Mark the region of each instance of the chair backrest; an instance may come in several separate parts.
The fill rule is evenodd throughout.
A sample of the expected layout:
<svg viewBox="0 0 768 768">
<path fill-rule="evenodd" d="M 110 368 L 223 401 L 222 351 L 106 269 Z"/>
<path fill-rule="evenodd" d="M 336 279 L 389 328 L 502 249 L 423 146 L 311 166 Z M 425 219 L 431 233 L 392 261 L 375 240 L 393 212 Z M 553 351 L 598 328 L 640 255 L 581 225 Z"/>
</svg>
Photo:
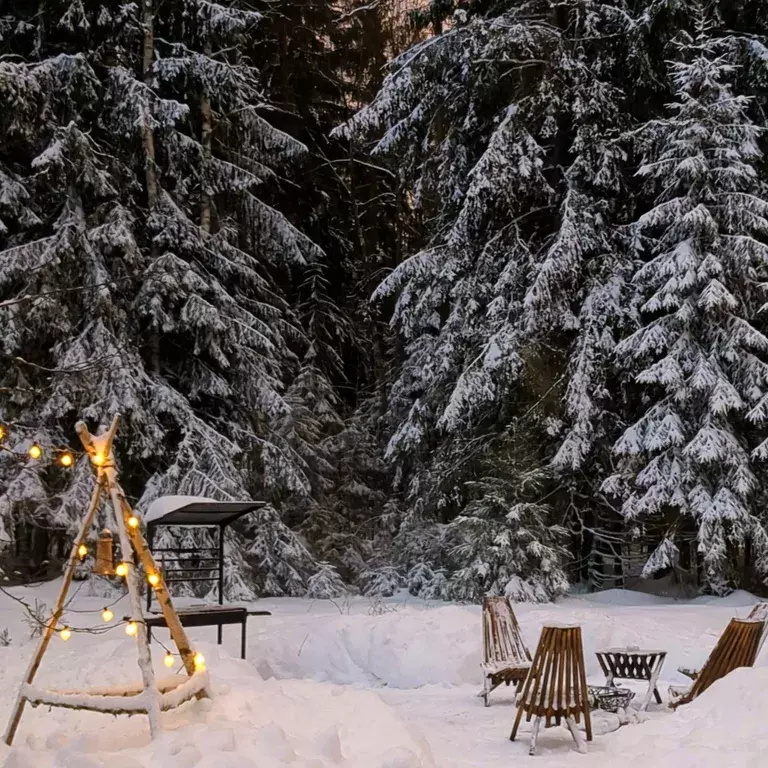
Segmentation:
<svg viewBox="0 0 768 768">
<path fill-rule="evenodd" d="M 546 717 L 545 727 L 549 727 L 553 718 L 558 725 L 562 718 L 573 717 L 578 723 L 583 714 L 589 741 L 591 738 L 591 725 L 581 633 L 581 628 L 577 626 L 543 626 L 540 638 L 530 670 L 517 700 L 517 706 L 529 716 Z"/>
<path fill-rule="evenodd" d="M 484 662 L 531 662 L 531 655 L 523 639 L 519 625 L 507 597 L 485 597 L 483 603 L 483 634 Z"/>
<path fill-rule="evenodd" d="M 760 621 L 764 622 L 764 626 L 757 652 L 758 655 L 768 635 L 768 602 L 762 602 L 757 604 L 756 604 L 750 612 L 747 618 L 754 621 Z"/>
<path fill-rule="evenodd" d="M 765 627 L 765 621 L 732 618 L 706 661 L 689 692 L 678 704 L 684 704 L 694 699 L 714 683 L 738 667 L 752 667 L 755 661 Z"/>
</svg>

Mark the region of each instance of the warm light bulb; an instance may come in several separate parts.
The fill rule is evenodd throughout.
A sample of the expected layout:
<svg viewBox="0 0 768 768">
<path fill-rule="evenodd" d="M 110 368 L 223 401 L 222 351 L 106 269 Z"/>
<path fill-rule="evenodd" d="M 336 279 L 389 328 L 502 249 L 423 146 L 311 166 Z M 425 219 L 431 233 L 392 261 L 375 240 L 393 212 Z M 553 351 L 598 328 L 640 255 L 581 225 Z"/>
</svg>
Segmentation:
<svg viewBox="0 0 768 768">
<path fill-rule="evenodd" d="M 194 656 L 194 664 L 196 669 L 200 671 L 205 670 L 205 659 L 202 653 L 198 652 Z"/>
<path fill-rule="evenodd" d="M 126 563 L 121 563 L 116 566 L 115 572 L 117 576 L 124 577 L 128 574 L 128 567 Z"/>
<path fill-rule="evenodd" d="M 77 550 L 78 557 L 79 556 L 82 560 L 88 554 L 88 550 L 86 545 L 84 544 L 80 544 Z"/>
<path fill-rule="evenodd" d="M 64 627 L 60 632 L 59 634 L 61 638 L 63 641 L 67 641 L 70 639 L 71 635 L 71 631 L 68 627 Z"/>
<path fill-rule="evenodd" d="M 29 448 L 28 452 L 29 456 L 33 459 L 39 459 L 42 454 L 42 450 L 39 445 L 35 443 Z"/>
<path fill-rule="evenodd" d="M 105 457 L 102 452 L 98 452 L 91 457 L 93 465 L 100 466 L 105 463 Z"/>
<path fill-rule="evenodd" d="M 102 617 L 103 621 L 108 623 L 113 619 L 114 615 L 112 611 L 107 607 L 105 607 L 102 613 Z"/>
<path fill-rule="evenodd" d="M 136 622 L 130 621 L 126 626 L 125 631 L 127 635 L 132 636 L 136 635 L 138 630 L 138 626 Z"/>
<path fill-rule="evenodd" d="M 129 517 L 127 522 L 129 527 L 135 529 L 139 527 L 140 523 L 139 519 L 135 516 L 134 517 L 133 515 Z"/>
<path fill-rule="evenodd" d="M 67 468 L 72 466 L 74 460 L 71 453 L 65 452 L 59 458 L 59 462 L 63 467 Z"/>
<path fill-rule="evenodd" d="M 175 662 L 175 659 L 173 654 L 168 651 L 164 658 L 164 665 L 168 668 L 172 668 Z"/>
<path fill-rule="evenodd" d="M 6 435 L 6 428 L 1 423 L 0 425 L 0 440 L 2 440 Z"/>
<path fill-rule="evenodd" d="M 160 578 L 159 574 L 155 573 L 150 573 L 147 578 L 149 584 L 154 587 L 158 586 L 160 582 Z"/>
</svg>

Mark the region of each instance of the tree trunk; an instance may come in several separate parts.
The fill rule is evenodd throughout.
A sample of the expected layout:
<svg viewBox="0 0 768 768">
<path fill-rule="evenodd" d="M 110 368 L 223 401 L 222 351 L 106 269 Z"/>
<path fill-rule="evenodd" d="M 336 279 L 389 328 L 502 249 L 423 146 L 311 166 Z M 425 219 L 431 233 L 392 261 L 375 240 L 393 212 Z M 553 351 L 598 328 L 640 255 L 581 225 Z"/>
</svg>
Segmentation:
<svg viewBox="0 0 768 768">
<path fill-rule="evenodd" d="M 154 138 L 151 125 L 149 121 L 149 116 L 145 116 L 144 131 L 145 169 L 146 177 L 148 206 L 151 211 L 157 201 L 158 193 Z M 143 0 L 143 23 L 144 33 L 143 44 L 142 73 L 145 84 L 149 85 L 150 73 L 154 57 L 154 21 L 153 0 Z"/>
<path fill-rule="evenodd" d="M 206 233 L 210 233 L 211 229 L 212 205 L 211 195 L 207 192 L 210 181 L 210 165 L 212 154 L 212 132 L 213 128 L 211 104 L 208 94 L 204 92 L 201 98 L 201 111 L 203 158 L 202 190 L 201 197 L 200 228 Z M 206 43 L 205 48 L 205 56 L 211 56 L 211 45 Z"/>
</svg>

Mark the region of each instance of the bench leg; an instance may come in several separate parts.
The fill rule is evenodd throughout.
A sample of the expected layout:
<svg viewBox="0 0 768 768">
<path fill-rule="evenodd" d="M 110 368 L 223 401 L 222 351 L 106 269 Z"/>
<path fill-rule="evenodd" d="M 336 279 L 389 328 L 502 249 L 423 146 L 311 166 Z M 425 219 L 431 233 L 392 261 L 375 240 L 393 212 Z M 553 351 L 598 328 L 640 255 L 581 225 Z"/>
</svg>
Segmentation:
<svg viewBox="0 0 768 768">
<path fill-rule="evenodd" d="M 661 669 L 657 668 L 652 673 L 649 680 L 649 684 L 647 693 L 641 706 L 641 711 L 647 711 L 651 701 L 652 695 L 658 704 L 662 704 L 662 700 L 657 689 L 657 684 Z"/>
<path fill-rule="evenodd" d="M 218 645 L 222 645 L 223 637 L 223 626 L 219 623 L 217 630 L 217 643 Z"/>
<path fill-rule="evenodd" d="M 241 659 L 246 660 L 246 621 L 243 621 L 241 628 Z"/>
</svg>

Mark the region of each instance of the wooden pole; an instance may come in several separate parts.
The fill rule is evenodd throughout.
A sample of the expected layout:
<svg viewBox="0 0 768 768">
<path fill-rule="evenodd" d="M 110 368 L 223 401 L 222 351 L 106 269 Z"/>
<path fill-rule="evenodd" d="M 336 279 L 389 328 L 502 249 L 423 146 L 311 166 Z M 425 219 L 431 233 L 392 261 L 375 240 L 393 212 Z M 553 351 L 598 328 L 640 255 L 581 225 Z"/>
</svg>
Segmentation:
<svg viewBox="0 0 768 768">
<path fill-rule="evenodd" d="M 183 627 L 173 606 L 171 598 L 161 574 L 161 579 L 158 586 L 154 588 L 156 597 L 172 638 L 178 650 L 187 673 L 191 676 L 195 673 L 194 655 Z M 154 572 L 159 573 L 156 563 L 139 530 L 128 527 L 128 535 L 144 569 L 147 573 Z M 124 520 L 131 516 L 132 511 L 120 486 L 116 484 L 116 491 L 119 496 Z"/>
<path fill-rule="evenodd" d="M 139 667 L 141 672 L 145 694 L 148 698 L 147 712 L 152 739 L 160 732 L 160 698 L 155 682 L 155 678 L 141 603 L 137 571 L 132 559 L 128 557 L 133 545 L 127 533 L 129 529 L 124 514 L 116 480 L 116 473 L 110 454 L 110 465 L 103 472 L 107 479 L 107 484 L 114 512 L 115 520 L 119 534 L 124 563 L 127 568 L 126 581 L 130 598 L 132 619 L 137 625 L 136 635 Z"/>
<path fill-rule="evenodd" d="M 25 674 L 23 683 L 31 685 L 38 670 L 45 652 L 56 629 L 57 624 L 64 610 L 65 602 L 78 562 L 78 548 L 84 544 L 96 513 L 104 486 L 103 479 L 100 477 L 92 493 L 88 510 L 72 547 L 68 565 L 59 595 L 53 611 L 40 639 L 36 652 Z M 4 736 L 5 743 L 11 746 L 27 700 L 19 693 Z"/>
</svg>

